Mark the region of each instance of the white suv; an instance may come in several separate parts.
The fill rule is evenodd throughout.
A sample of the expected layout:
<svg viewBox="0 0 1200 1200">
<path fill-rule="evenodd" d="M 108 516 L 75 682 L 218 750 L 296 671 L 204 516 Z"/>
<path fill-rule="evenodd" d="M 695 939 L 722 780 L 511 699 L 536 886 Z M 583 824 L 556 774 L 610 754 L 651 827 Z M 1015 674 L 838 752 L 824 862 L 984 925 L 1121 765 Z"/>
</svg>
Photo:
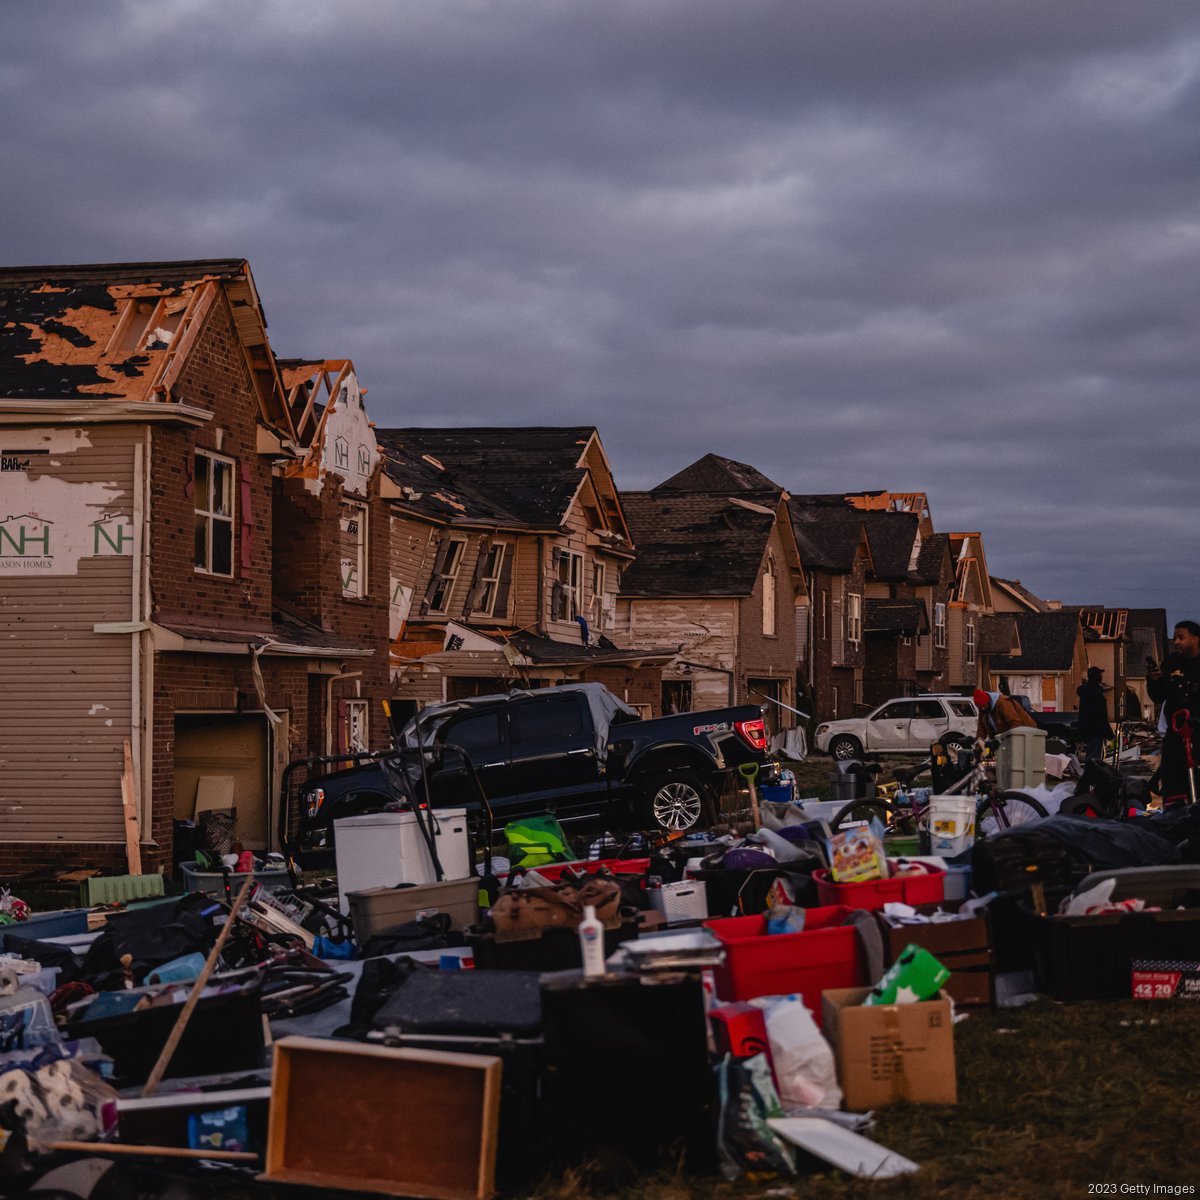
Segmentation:
<svg viewBox="0 0 1200 1200">
<path fill-rule="evenodd" d="M 948 748 L 970 746 L 977 730 L 978 712 L 972 699 L 954 693 L 890 699 L 865 717 L 823 723 L 818 726 L 814 739 L 816 748 L 839 760 L 858 759 L 865 753 L 927 753 L 931 743 L 940 742 Z"/>
</svg>

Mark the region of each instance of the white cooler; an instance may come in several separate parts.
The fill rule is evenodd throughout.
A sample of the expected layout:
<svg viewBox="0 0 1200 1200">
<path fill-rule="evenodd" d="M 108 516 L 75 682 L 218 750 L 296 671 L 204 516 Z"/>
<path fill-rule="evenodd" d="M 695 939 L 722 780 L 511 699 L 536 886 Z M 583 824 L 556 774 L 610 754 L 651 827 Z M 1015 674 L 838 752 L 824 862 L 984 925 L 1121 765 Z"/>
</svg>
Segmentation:
<svg viewBox="0 0 1200 1200">
<path fill-rule="evenodd" d="M 383 812 L 341 819 L 334 822 L 339 905 L 342 912 L 349 913 L 348 893 L 374 888 L 435 882 L 435 874 L 428 848 L 413 812 Z M 446 881 L 468 878 L 472 873 L 465 809 L 440 809 L 433 813 L 435 843 Z"/>
</svg>

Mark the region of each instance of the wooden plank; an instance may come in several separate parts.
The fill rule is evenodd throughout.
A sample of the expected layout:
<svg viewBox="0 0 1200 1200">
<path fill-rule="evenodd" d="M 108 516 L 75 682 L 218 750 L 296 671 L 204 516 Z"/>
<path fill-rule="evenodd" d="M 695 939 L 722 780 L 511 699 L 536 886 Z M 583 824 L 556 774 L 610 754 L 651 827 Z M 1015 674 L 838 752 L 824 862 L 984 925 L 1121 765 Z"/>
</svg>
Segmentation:
<svg viewBox="0 0 1200 1200">
<path fill-rule="evenodd" d="M 48 1144 L 46 1149 L 104 1157 L 127 1157 L 132 1156 L 180 1158 L 226 1162 L 259 1162 L 260 1155 L 246 1151 L 227 1151 L 168 1146 L 149 1146 L 113 1143 L 68 1141 L 56 1141 Z"/>
<path fill-rule="evenodd" d="M 142 868 L 140 850 L 140 828 L 136 784 L 134 775 L 130 739 L 124 739 L 123 746 L 124 767 L 121 779 L 121 791 L 123 804 L 128 868 L 131 875 L 142 875 Z"/>
</svg>

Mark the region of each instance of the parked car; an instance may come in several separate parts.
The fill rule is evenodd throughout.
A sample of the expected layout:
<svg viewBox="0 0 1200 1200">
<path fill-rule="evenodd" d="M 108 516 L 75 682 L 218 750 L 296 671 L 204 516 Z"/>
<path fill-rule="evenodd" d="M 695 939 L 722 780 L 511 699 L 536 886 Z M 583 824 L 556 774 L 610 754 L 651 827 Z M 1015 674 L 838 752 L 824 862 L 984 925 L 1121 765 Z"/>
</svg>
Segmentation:
<svg viewBox="0 0 1200 1200">
<path fill-rule="evenodd" d="M 413 793 L 422 795 L 421 747 L 433 806 L 481 808 L 463 753 L 469 757 L 497 825 L 524 815 L 549 812 L 567 820 L 618 813 L 631 816 L 646 829 L 655 825 L 670 831 L 686 831 L 712 816 L 713 803 L 740 764 L 766 760 L 766 731 L 760 706 L 748 705 L 645 720 L 601 685 L 586 683 L 466 699 L 425 708 L 402 729 L 395 740 Z M 301 844 L 313 845 L 327 838 L 335 819 L 379 810 L 400 800 L 379 760 L 311 779 L 301 792 Z"/>
<path fill-rule="evenodd" d="M 956 694 L 930 694 L 921 696 L 888 700 L 865 717 L 822 723 L 816 729 L 814 741 L 817 748 L 839 760 L 857 759 L 868 753 L 927 753 L 931 743 L 940 742 L 949 749 L 965 748 L 973 744 L 979 714 L 972 699 Z"/>
</svg>

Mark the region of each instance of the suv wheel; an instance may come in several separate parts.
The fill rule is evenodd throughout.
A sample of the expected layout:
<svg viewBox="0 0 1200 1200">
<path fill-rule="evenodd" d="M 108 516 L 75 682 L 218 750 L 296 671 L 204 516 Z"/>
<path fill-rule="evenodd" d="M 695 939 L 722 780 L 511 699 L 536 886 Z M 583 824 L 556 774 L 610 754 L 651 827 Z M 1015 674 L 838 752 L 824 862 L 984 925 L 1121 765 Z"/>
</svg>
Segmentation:
<svg viewBox="0 0 1200 1200">
<path fill-rule="evenodd" d="M 861 759 L 863 752 L 863 747 L 859 740 L 851 735 L 843 734 L 833 738 L 829 744 L 828 753 L 835 759 L 839 761 L 848 761 L 852 759 Z"/>
<path fill-rule="evenodd" d="M 941 744 L 946 751 L 951 754 L 957 754 L 958 752 L 970 749 L 974 741 L 962 734 L 944 734 L 941 740 Z"/>
<path fill-rule="evenodd" d="M 695 772 L 683 770 L 650 777 L 642 789 L 642 817 L 646 823 L 673 833 L 687 832 L 708 821 L 711 816 L 710 796 L 706 784 Z"/>
</svg>

